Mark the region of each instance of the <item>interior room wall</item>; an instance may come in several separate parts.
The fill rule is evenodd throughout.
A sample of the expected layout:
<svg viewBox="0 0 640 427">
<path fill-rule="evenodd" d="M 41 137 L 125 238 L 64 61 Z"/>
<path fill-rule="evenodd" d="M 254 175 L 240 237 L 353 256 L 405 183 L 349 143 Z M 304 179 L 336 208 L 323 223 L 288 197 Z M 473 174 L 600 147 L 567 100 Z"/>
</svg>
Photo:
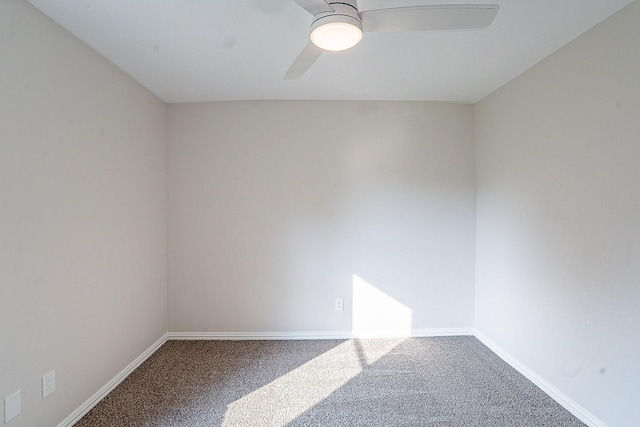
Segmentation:
<svg viewBox="0 0 640 427">
<path fill-rule="evenodd" d="M 354 102 L 268 101 L 168 105 L 169 166 L 168 181 L 168 279 L 170 332 L 353 332 L 353 303 L 364 313 L 372 308 L 359 326 L 364 333 L 384 329 L 473 328 L 475 215 L 472 110 L 470 105 L 399 102 Z M 334 299 L 344 299 L 344 312 L 334 312 Z M 354 284 L 362 292 L 354 301 Z"/>
<path fill-rule="evenodd" d="M 20 388 L 22 412 L 9 426 L 55 426 L 163 335 L 167 327 L 166 282 L 166 158 L 165 133 L 166 105 L 23 0 L 2 0 L 0 8 L 0 400 Z M 56 391 L 43 400 L 40 389 L 41 375 L 56 370 Z M 0 402 L 0 421 L 5 407 Z"/>
<path fill-rule="evenodd" d="M 477 227 L 476 328 L 501 348 L 609 426 L 640 426 L 637 404 L 640 400 L 640 338 L 640 133 L 640 2 L 634 2 L 474 106 L 477 162 Z"/>
</svg>

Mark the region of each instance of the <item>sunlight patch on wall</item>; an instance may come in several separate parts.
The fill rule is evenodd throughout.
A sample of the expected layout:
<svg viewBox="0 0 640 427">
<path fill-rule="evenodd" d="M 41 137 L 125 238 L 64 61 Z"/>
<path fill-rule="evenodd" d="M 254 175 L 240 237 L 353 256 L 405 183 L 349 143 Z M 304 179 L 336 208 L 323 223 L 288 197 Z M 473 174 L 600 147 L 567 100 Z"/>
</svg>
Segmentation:
<svg viewBox="0 0 640 427">
<path fill-rule="evenodd" d="M 223 421 L 221 426 L 247 425 L 252 420 L 260 418 L 262 425 L 285 426 L 310 409 L 327 398 L 333 393 L 360 374 L 366 366 L 378 360 L 402 342 L 402 339 L 388 339 L 368 342 L 364 340 L 352 340 L 346 341 L 284 375 L 228 405 Z"/>
<path fill-rule="evenodd" d="M 357 275 L 353 275 L 352 302 L 352 333 L 357 337 L 409 336 L 412 329 L 412 310 L 365 280 Z"/>
</svg>

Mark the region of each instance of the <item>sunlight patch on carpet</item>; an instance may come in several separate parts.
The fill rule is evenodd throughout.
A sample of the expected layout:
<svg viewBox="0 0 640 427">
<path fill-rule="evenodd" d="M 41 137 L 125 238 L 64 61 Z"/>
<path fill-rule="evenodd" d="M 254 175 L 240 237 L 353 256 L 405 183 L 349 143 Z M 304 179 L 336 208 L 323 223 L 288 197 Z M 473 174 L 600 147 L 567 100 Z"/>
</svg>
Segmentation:
<svg viewBox="0 0 640 427">
<path fill-rule="evenodd" d="M 372 342 L 365 340 L 352 340 L 346 341 L 284 375 L 228 405 L 223 421 L 222 426 L 250 425 L 260 418 L 261 425 L 284 426 L 327 398 L 361 373 L 366 366 L 375 362 L 387 354 L 405 340 L 397 338 L 382 341 Z"/>
</svg>

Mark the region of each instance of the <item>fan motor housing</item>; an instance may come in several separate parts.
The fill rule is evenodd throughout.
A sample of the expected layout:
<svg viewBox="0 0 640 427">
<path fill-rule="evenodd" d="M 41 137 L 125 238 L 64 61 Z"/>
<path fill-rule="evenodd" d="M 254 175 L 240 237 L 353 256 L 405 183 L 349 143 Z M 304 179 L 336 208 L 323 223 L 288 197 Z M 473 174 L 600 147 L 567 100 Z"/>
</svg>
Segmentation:
<svg viewBox="0 0 640 427">
<path fill-rule="evenodd" d="M 358 12 L 356 0 L 344 0 L 337 2 L 326 2 L 335 10 L 332 12 L 323 12 L 314 16 L 314 20 L 311 26 L 310 32 L 323 25 L 335 22 L 341 22 L 353 25 L 360 29 L 362 32 L 362 24 L 360 16 Z"/>
</svg>

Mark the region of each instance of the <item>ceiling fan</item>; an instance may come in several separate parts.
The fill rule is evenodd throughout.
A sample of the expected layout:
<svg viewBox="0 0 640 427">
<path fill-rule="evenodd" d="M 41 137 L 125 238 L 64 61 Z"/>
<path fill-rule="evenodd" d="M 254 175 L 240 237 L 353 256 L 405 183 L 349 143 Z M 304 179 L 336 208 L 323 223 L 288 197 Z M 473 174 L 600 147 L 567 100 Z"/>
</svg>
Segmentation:
<svg viewBox="0 0 640 427">
<path fill-rule="evenodd" d="M 293 0 L 313 16 L 310 32 L 310 41 L 294 61 L 284 76 L 286 80 L 299 79 L 316 61 L 324 51 L 342 51 L 355 46 L 362 38 L 363 32 L 435 31 L 440 30 L 465 30 L 486 28 L 494 19 L 499 9 L 499 5 L 487 4 L 427 5 L 360 11 L 356 0 Z"/>
</svg>

